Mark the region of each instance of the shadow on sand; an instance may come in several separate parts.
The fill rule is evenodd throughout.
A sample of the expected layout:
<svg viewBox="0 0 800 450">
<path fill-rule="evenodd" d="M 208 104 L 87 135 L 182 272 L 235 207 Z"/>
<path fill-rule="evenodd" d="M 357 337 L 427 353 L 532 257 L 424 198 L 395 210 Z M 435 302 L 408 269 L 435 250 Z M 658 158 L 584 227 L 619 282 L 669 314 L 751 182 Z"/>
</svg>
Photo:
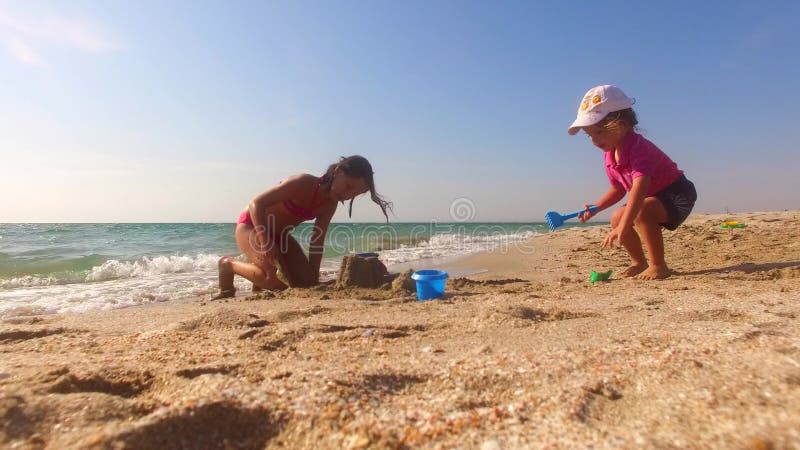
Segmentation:
<svg viewBox="0 0 800 450">
<path fill-rule="evenodd" d="M 788 262 L 780 262 L 759 264 L 751 263 L 744 263 L 727 267 L 707 269 L 689 272 L 680 272 L 679 275 L 699 275 L 719 273 L 738 272 L 750 273 L 770 271 L 776 269 L 783 269 L 787 268 L 800 267 L 800 261 L 792 261 Z"/>
</svg>

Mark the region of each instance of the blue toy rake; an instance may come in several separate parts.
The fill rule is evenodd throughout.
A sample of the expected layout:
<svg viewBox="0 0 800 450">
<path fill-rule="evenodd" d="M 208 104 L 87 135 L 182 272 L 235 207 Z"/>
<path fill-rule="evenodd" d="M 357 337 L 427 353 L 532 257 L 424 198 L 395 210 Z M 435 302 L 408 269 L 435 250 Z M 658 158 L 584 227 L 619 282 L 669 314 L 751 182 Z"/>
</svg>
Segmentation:
<svg viewBox="0 0 800 450">
<path fill-rule="evenodd" d="M 555 211 L 550 211 L 546 213 L 545 217 L 549 227 L 550 231 L 553 231 L 564 224 L 565 221 L 576 217 L 587 210 L 583 209 L 578 211 L 571 213 L 563 215 Z M 588 208 L 590 212 L 595 213 L 599 209 L 593 205 Z"/>
</svg>

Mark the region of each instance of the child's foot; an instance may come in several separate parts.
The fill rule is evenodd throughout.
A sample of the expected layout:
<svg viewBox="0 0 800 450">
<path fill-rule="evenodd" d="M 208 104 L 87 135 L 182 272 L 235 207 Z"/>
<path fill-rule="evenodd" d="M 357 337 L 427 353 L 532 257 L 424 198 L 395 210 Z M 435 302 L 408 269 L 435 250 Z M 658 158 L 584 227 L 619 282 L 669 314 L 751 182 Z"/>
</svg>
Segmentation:
<svg viewBox="0 0 800 450">
<path fill-rule="evenodd" d="M 644 271 L 639 274 L 636 278 L 640 280 L 648 280 L 663 279 L 669 277 L 671 273 L 667 266 L 657 266 L 653 265 L 648 268 Z"/>
<path fill-rule="evenodd" d="M 220 293 L 211 300 L 214 300 L 231 297 L 235 296 L 235 290 L 233 281 L 234 279 L 234 274 L 231 259 L 230 257 L 223 257 L 218 261 L 219 279 Z"/>
<path fill-rule="evenodd" d="M 235 290 L 221 290 L 219 294 L 211 298 L 211 300 L 218 300 L 227 298 L 231 298 L 235 296 Z"/>
<path fill-rule="evenodd" d="M 640 274 L 648 269 L 648 264 L 638 264 L 634 263 L 624 271 L 622 273 L 622 277 L 634 277 Z"/>
<path fill-rule="evenodd" d="M 286 290 L 289 287 L 281 281 L 277 276 L 271 276 L 273 277 L 268 277 L 267 282 L 268 284 L 263 289 L 274 291 Z"/>
<path fill-rule="evenodd" d="M 252 288 L 252 293 L 255 294 L 266 291 L 280 291 L 284 290 L 288 288 L 288 286 L 276 278 L 272 279 L 269 279 L 267 287 L 260 287 L 254 284 Z"/>
</svg>

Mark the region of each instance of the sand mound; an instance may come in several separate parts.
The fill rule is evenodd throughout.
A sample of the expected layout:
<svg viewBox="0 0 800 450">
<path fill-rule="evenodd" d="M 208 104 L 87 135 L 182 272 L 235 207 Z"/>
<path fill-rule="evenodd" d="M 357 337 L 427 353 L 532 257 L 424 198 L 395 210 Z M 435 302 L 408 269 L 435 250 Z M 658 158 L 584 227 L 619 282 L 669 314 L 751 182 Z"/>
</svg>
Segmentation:
<svg viewBox="0 0 800 450">
<path fill-rule="evenodd" d="M 359 287 L 368 288 L 377 288 L 391 281 L 387 268 L 377 257 L 363 257 L 355 255 L 353 256 L 345 256 L 342 261 L 336 284 L 337 288 Z"/>
</svg>

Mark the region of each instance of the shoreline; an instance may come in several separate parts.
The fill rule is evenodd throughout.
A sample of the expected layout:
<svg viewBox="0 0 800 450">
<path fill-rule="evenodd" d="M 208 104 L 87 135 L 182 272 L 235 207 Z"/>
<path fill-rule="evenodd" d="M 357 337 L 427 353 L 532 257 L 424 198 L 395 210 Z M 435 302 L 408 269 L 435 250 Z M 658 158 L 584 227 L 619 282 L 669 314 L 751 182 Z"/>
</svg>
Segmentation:
<svg viewBox="0 0 800 450">
<path fill-rule="evenodd" d="M 443 300 L 420 302 L 410 293 L 367 289 L 337 290 L 324 286 L 210 302 L 199 298 L 106 311 L 0 319 L 0 418 L 0 446 L 32 448 L 162 448 L 228 444 L 240 448 L 555 448 L 598 447 L 795 448 L 800 438 L 800 212 L 693 215 L 678 231 L 665 233 L 666 260 L 677 274 L 665 280 L 646 282 L 615 277 L 608 283 L 588 283 L 589 270 L 613 270 L 615 275 L 628 264 L 624 250 L 599 250 L 607 226 L 579 227 L 534 237 L 521 246 L 447 262 L 452 270 L 488 270 L 465 278 L 450 277 Z M 722 230 L 718 225 L 728 219 L 742 220 L 748 228 Z"/>
<path fill-rule="evenodd" d="M 10 230 L 7 242 L 9 255 L 0 264 L 7 277 L 0 279 L 0 317 L 5 317 L 104 309 L 167 301 L 185 297 L 216 293 L 216 265 L 219 257 L 206 242 L 222 242 L 219 227 L 198 226 L 194 224 L 175 230 L 164 230 L 154 223 L 124 231 L 105 227 L 51 228 L 30 230 L 34 235 L 26 237 L 21 230 Z M 434 263 L 438 264 L 500 244 L 525 238 L 533 228 L 538 229 L 544 225 L 492 225 L 469 223 L 454 223 L 426 229 L 425 233 L 448 232 L 422 239 L 417 232 L 404 226 L 385 228 L 395 246 L 381 252 L 381 260 L 390 267 L 394 264 L 419 267 Z M 323 257 L 320 280 L 326 281 L 334 278 L 340 266 L 341 257 L 334 254 L 345 249 L 370 248 L 381 243 L 382 237 L 358 225 L 339 229 L 331 237 L 330 255 Z M 38 256 L 30 261 L 26 260 L 26 239 L 48 237 L 50 232 L 63 237 L 55 242 L 62 250 L 49 258 Z M 114 242 L 122 232 L 130 232 L 136 248 L 142 248 L 142 253 L 135 254 L 131 250 L 100 249 L 93 247 L 95 241 Z M 186 237 L 187 242 L 167 244 L 162 248 L 157 246 L 170 232 Z M 237 279 L 237 288 L 242 292 L 250 290 L 244 279 Z M 200 246 L 197 252 L 190 249 L 193 243 Z M 37 254 L 47 251 L 43 248 L 36 250 Z"/>
</svg>

